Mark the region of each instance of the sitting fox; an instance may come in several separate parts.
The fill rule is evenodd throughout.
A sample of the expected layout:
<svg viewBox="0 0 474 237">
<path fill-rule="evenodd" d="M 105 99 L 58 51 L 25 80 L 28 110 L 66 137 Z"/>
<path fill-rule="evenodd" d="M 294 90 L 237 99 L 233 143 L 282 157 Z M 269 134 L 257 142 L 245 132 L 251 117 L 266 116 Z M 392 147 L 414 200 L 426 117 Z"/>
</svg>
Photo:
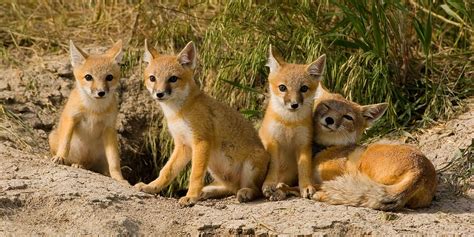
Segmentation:
<svg viewBox="0 0 474 237">
<path fill-rule="evenodd" d="M 144 61 L 148 64 L 144 72 L 144 82 L 152 97 L 157 100 L 164 114 L 170 132 L 174 141 L 174 150 L 169 160 L 162 169 L 157 179 L 148 184 L 138 183 L 135 187 L 142 191 L 149 193 L 157 193 L 167 186 L 191 160 L 191 172 L 188 193 L 178 201 L 181 206 L 191 206 L 201 199 L 224 197 L 235 193 L 239 202 L 246 202 L 254 199 L 262 195 L 260 189 L 265 177 L 269 160 L 269 155 L 265 150 L 252 124 L 235 110 L 203 93 L 193 79 L 197 53 L 193 42 L 189 42 L 177 56 L 161 55 L 153 48 L 149 48 L 145 41 L 145 48 Z M 203 187 L 207 169 L 215 181 L 210 185 Z"/>
<path fill-rule="evenodd" d="M 118 110 L 116 97 L 113 92 L 119 84 L 120 74 L 120 62 L 122 58 L 122 42 L 118 41 L 105 54 L 95 55 L 89 55 L 77 47 L 70 40 L 70 50 L 71 62 L 76 82 L 76 86 L 72 91 L 61 115 L 58 127 L 50 133 L 49 138 L 50 150 L 53 156 L 53 162 L 82 168 L 108 175 L 117 180 L 126 182 L 122 176 L 120 162 L 117 133 L 115 127 Z"/>
<path fill-rule="evenodd" d="M 364 146 L 355 145 L 363 133 L 371 124 L 382 116 L 387 108 L 387 103 L 362 106 L 347 100 L 339 94 L 328 93 L 321 85 L 318 89 L 314 110 L 314 139 L 317 144 L 328 147 L 314 156 L 314 170 L 315 178 L 322 187 L 313 197 L 314 200 L 336 204 L 367 207 L 382 210 L 396 210 L 405 206 L 409 208 L 419 208 L 429 206 L 435 193 L 437 182 L 434 166 L 419 150 L 409 145 L 375 144 Z"/>
<path fill-rule="evenodd" d="M 317 60 L 307 65 L 291 64 L 284 62 L 280 55 L 270 47 L 267 65 L 270 69 L 269 79 L 270 101 L 265 114 L 259 134 L 266 149 L 271 155 L 269 170 L 262 189 L 265 196 L 271 200 L 281 200 L 286 198 L 286 193 L 280 190 L 280 186 L 299 186 L 300 196 L 311 199 L 315 191 L 312 178 L 312 153 L 311 148 L 313 124 L 312 119 L 312 111 L 315 92 L 325 68 L 325 55 L 320 56 Z"/>
</svg>

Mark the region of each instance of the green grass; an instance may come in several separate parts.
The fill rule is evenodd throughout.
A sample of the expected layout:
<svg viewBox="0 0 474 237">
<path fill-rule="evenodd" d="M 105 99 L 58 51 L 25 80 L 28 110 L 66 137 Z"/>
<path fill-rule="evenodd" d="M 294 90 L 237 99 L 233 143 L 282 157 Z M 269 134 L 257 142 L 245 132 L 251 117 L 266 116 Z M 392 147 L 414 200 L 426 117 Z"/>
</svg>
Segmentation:
<svg viewBox="0 0 474 237">
<path fill-rule="evenodd" d="M 68 40 L 72 38 L 84 45 L 111 43 L 121 37 L 127 45 L 123 70 L 124 76 L 143 71 L 140 59 L 145 38 L 164 53 L 176 53 L 190 40 L 195 41 L 199 52 L 199 66 L 196 78 L 206 92 L 237 109 L 257 124 L 261 118 L 266 95 L 268 70 L 265 66 L 269 43 L 281 51 L 287 61 L 297 63 L 309 63 L 323 53 L 327 54 L 327 72 L 322 82 L 329 88 L 361 104 L 387 102 L 391 105 L 382 120 L 367 133 L 368 137 L 396 130 L 413 129 L 453 115 L 457 105 L 462 105 L 462 98 L 474 95 L 473 88 L 473 4 L 468 1 L 455 0 L 435 1 L 386 1 L 350 0 L 294 1 L 290 3 L 279 1 L 228 1 L 220 3 L 213 1 L 184 1 L 179 4 L 169 4 L 153 1 L 100 0 L 96 1 L 0 1 L 1 16 L 0 37 L 0 54 L 4 63 L 19 64 L 18 58 L 49 54 L 66 54 Z M 150 125 L 148 135 L 144 138 L 146 156 L 153 160 L 156 172 L 163 166 L 172 150 L 173 144 L 157 110 L 156 117 Z M 182 174 L 166 193 L 171 194 L 185 186 L 187 176 Z"/>
</svg>

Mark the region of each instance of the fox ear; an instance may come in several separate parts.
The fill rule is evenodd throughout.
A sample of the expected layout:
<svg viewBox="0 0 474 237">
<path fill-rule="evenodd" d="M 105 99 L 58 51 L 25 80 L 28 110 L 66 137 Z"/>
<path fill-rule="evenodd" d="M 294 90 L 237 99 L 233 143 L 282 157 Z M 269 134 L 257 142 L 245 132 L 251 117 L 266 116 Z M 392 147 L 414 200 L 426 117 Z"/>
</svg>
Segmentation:
<svg viewBox="0 0 474 237">
<path fill-rule="evenodd" d="M 114 61 L 118 64 L 120 64 L 122 60 L 123 57 L 122 44 L 123 46 L 122 41 L 121 39 L 114 43 L 114 45 L 109 49 L 108 49 L 106 53 L 111 56 L 113 57 Z"/>
<path fill-rule="evenodd" d="M 376 104 L 361 106 L 362 112 L 362 113 L 368 124 L 370 126 L 376 121 L 381 118 L 383 114 L 384 114 L 388 107 L 388 103 L 378 103 L 380 104 Z"/>
<path fill-rule="evenodd" d="M 145 40 L 145 44 L 144 42 L 145 48 L 145 49 L 143 57 L 143 61 L 149 64 L 153 59 L 158 57 L 159 55 L 159 53 L 152 47 L 150 47 L 146 39 Z"/>
<path fill-rule="evenodd" d="M 326 94 L 331 93 L 329 92 L 328 92 L 326 88 L 323 86 L 321 82 L 319 82 L 319 84 L 316 90 L 314 99 L 318 99 L 325 95 Z"/>
<path fill-rule="evenodd" d="M 278 70 L 284 62 L 284 61 L 281 55 L 278 50 L 272 47 L 272 45 L 269 45 L 269 55 L 267 63 L 265 66 L 269 67 L 271 73 L 278 71 Z"/>
<path fill-rule="evenodd" d="M 82 65 L 88 56 L 84 51 L 77 47 L 75 45 L 71 39 L 70 41 L 70 51 L 71 63 L 73 67 L 74 68 L 79 66 Z"/>
<path fill-rule="evenodd" d="M 323 54 L 315 61 L 308 65 L 307 70 L 308 74 L 318 77 L 318 78 L 322 76 L 324 72 L 325 68 L 326 60 L 326 56 L 327 55 Z"/>
<path fill-rule="evenodd" d="M 194 69 L 196 65 L 196 54 L 197 56 L 196 48 L 193 42 L 191 40 L 178 55 L 178 61 L 181 65 L 185 66 L 189 66 L 192 69 Z"/>
</svg>

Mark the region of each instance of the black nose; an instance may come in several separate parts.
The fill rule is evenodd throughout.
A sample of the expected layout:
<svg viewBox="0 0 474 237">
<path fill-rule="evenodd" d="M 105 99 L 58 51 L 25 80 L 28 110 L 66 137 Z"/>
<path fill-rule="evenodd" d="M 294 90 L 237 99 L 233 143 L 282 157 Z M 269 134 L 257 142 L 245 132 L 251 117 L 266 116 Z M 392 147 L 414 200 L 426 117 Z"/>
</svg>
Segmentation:
<svg viewBox="0 0 474 237">
<path fill-rule="evenodd" d="M 156 95 L 158 98 L 162 98 L 164 95 L 164 93 L 160 92 L 161 93 L 157 93 Z"/>
<path fill-rule="evenodd" d="M 98 95 L 101 97 L 105 96 L 106 92 L 105 94 L 105 91 L 102 91 L 98 92 Z"/>
<path fill-rule="evenodd" d="M 327 125 L 331 125 L 334 124 L 334 119 L 330 117 L 326 117 L 325 120 L 325 121 Z"/>
<path fill-rule="evenodd" d="M 299 104 L 291 104 L 291 108 L 295 109 L 299 107 Z"/>
</svg>

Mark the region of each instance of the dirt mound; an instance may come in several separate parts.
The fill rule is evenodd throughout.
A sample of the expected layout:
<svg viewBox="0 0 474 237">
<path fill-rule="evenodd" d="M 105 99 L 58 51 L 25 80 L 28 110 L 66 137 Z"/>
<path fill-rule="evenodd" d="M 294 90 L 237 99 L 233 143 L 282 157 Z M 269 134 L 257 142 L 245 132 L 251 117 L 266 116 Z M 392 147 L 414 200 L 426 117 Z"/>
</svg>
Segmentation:
<svg viewBox="0 0 474 237">
<path fill-rule="evenodd" d="M 124 186 L 105 176 L 84 170 L 52 164 L 49 160 L 47 137 L 57 120 L 60 110 L 74 83 L 66 56 L 54 56 L 41 59 L 40 63 L 26 69 L 10 68 L 0 68 L 0 102 L 2 106 L 0 121 L 0 206 L 0 235 L 50 235 L 54 234 L 121 235 L 143 234 L 148 235 L 209 235 L 213 234 L 226 235 L 253 234 L 258 235 L 290 234 L 294 235 L 327 234 L 331 235 L 402 234 L 416 233 L 433 234 L 471 234 L 474 224 L 474 203 L 470 197 L 458 197 L 453 195 L 447 184 L 441 183 L 432 207 L 415 211 L 407 210 L 397 213 L 387 213 L 364 208 L 333 206 L 297 198 L 279 202 L 269 202 L 262 200 L 246 204 L 238 204 L 233 197 L 221 200 L 204 201 L 191 208 L 179 208 L 176 200 L 137 192 L 129 186 Z M 125 175 L 130 178 L 139 176 L 134 173 L 145 167 L 152 167 L 151 160 L 142 160 L 143 142 L 149 123 L 159 110 L 143 89 L 139 74 L 123 79 L 120 91 L 120 115 L 118 124 Z M 417 134 L 409 135 L 407 140 L 418 145 L 438 169 L 452 160 L 458 150 L 467 147 L 474 136 L 474 101 L 470 100 L 468 109 L 457 118 Z M 151 168 L 148 176 L 141 176 L 146 180 L 154 179 L 154 175 Z"/>
</svg>

